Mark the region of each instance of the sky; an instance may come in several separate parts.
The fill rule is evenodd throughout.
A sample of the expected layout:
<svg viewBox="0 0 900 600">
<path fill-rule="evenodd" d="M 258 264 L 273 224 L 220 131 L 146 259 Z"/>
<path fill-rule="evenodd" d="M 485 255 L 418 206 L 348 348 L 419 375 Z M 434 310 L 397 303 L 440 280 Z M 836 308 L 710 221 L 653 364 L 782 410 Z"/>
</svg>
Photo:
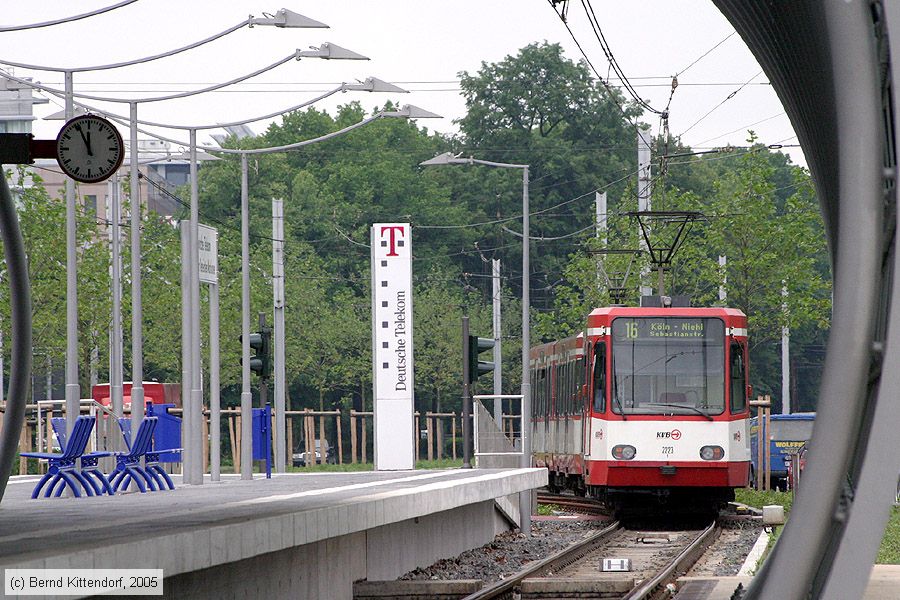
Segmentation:
<svg viewBox="0 0 900 600">
<path fill-rule="evenodd" d="M 331 42 L 371 58 L 367 61 L 292 60 L 244 83 L 191 98 L 139 104 L 139 119 L 163 123 L 194 126 L 241 120 L 286 109 L 340 85 L 373 76 L 410 90 L 410 94 L 343 93 L 314 105 L 333 114 L 337 105 L 358 99 L 368 111 L 388 100 L 412 104 L 444 116 L 418 122 L 432 131 L 451 133 L 459 131 L 454 121 L 465 114 L 465 103 L 459 92 L 459 72 L 477 73 L 483 63 L 498 62 L 534 42 L 560 43 L 568 59 L 579 60 L 584 56 L 548 0 L 397 0 L 387 3 L 364 0 L 306 0 L 270 5 L 240 0 L 140 0 L 107 13 L 58 26 L 4 33 L 0 60 L 60 68 L 93 67 L 154 55 L 210 37 L 253 16 L 261 17 L 284 7 L 329 25 L 330 29 L 243 28 L 199 48 L 151 63 L 111 70 L 74 73 L 75 92 L 116 98 L 146 98 L 201 88 L 238 78 L 289 56 L 296 50 Z M 795 163 L 805 165 L 796 137 L 777 97 L 750 51 L 710 0 L 590 0 L 596 20 L 620 68 L 642 99 L 658 110 L 669 104 L 669 130 L 695 149 L 745 145 L 748 128 L 765 144 L 782 144 Z M 0 27 L 42 22 L 117 4 L 117 0 L 44 0 L 40 2 L 5 2 Z M 567 20 L 575 39 L 601 76 L 618 86 L 580 0 L 570 1 Z M 63 73 L 16 68 L 15 75 L 29 77 L 62 91 Z M 55 138 L 62 121 L 37 120 L 32 128 L 37 138 Z M 99 109 L 127 116 L 128 105 L 84 100 Z M 35 105 L 35 115 L 42 117 L 62 109 L 62 101 L 54 97 L 49 104 Z M 154 130 L 186 143 L 187 132 Z M 647 113 L 640 119 L 659 130 L 659 116 Z M 251 123 L 253 131 L 263 132 L 267 122 Z M 199 143 L 212 143 L 208 133 L 199 133 Z M 669 102 L 673 74 L 679 83 Z"/>
</svg>

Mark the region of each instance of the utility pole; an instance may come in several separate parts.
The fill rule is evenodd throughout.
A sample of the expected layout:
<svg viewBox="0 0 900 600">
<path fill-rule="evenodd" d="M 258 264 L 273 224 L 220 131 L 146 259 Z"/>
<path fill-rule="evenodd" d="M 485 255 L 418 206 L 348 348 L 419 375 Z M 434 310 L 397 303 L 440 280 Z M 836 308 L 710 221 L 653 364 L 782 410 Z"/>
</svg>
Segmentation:
<svg viewBox="0 0 900 600">
<path fill-rule="evenodd" d="M 720 271 L 721 281 L 719 288 L 718 295 L 719 300 L 724 306 L 727 301 L 727 256 L 721 255 L 718 258 L 718 263 Z"/>
<path fill-rule="evenodd" d="M 790 328 L 786 325 L 782 327 L 781 352 L 782 384 L 782 414 L 791 414 L 790 375 Z M 783 314 L 786 319 L 787 313 L 787 301 L 788 291 L 786 282 L 783 282 L 782 293 L 783 300 L 782 307 Z"/>
<path fill-rule="evenodd" d="M 607 219 L 607 196 L 605 191 L 595 193 L 595 204 L 596 214 L 595 218 L 596 236 L 599 240 L 601 249 L 606 249 L 608 245 L 607 230 L 608 230 Z M 602 254 L 597 254 L 597 283 L 598 291 L 602 288 L 603 284 L 602 269 Z"/>
<path fill-rule="evenodd" d="M 283 473 L 286 468 L 286 452 L 285 447 L 286 435 L 285 412 L 286 399 L 285 342 L 284 287 L 284 266 L 283 199 L 273 197 L 272 204 L 273 232 L 273 270 L 274 336 L 274 399 L 275 423 L 274 433 L 275 443 L 275 473 Z"/>
<path fill-rule="evenodd" d="M 643 213 L 652 210 L 651 203 L 652 182 L 651 177 L 651 166 L 650 133 L 649 129 L 638 128 L 637 133 L 638 155 L 638 212 Z M 652 286 L 646 285 L 650 270 L 646 264 L 641 266 L 640 287 L 641 296 L 652 295 Z M 649 250 L 640 230 L 639 235 L 642 250 L 647 254 Z"/>
<path fill-rule="evenodd" d="M 493 375 L 493 395 L 502 395 L 501 338 L 501 298 L 500 259 L 492 259 L 493 305 L 493 336 L 494 340 L 493 355 L 494 368 Z M 502 399 L 496 398 L 493 405 L 494 420 L 501 432 L 503 431 L 502 412 Z"/>
</svg>

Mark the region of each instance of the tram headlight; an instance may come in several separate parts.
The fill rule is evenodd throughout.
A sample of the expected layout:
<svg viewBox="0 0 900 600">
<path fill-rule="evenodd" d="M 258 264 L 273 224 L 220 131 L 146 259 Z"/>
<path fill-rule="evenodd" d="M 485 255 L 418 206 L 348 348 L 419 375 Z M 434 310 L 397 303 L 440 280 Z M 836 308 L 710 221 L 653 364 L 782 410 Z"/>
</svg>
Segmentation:
<svg viewBox="0 0 900 600">
<path fill-rule="evenodd" d="M 700 450 L 700 455 L 701 459 L 708 461 L 721 460 L 724 456 L 724 449 L 719 446 L 711 446 L 703 446 Z"/>
<path fill-rule="evenodd" d="M 615 459 L 620 460 L 630 460 L 634 459 L 636 455 L 636 451 L 635 447 L 628 445 L 617 445 L 612 448 L 612 454 Z"/>
</svg>

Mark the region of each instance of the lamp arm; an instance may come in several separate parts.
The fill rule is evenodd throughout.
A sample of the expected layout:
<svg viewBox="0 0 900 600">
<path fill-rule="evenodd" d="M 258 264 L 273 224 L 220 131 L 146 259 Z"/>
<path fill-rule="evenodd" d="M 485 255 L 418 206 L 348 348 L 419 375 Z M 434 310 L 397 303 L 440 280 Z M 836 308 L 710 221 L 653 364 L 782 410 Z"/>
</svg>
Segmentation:
<svg viewBox="0 0 900 600">
<path fill-rule="evenodd" d="M 140 64 L 164 58 L 187 51 L 218 39 L 248 25 L 250 18 L 225 30 L 207 38 L 182 47 L 158 54 L 142 58 L 110 64 L 85 67 L 56 67 L 36 65 L 0 60 L 0 64 L 15 67 L 34 70 L 57 72 L 81 72 L 107 70 Z"/>
<path fill-rule="evenodd" d="M 217 90 L 249 79 L 288 62 L 294 58 L 294 53 L 267 66 L 250 73 L 226 82 L 203 88 L 170 95 L 147 98 L 129 99 L 105 97 L 82 94 L 73 94 L 73 97 L 98 101 L 129 104 L 134 103 L 148 103 L 181 98 Z M 25 80 L 12 75 L 0 68 L 0 75 L 8 79 L 38 90 L 51 94 L 59 98 L 65 98 L 65 94 L 56 89 L 38 83 Z M 1 60 L 0 64 L 4 64 Z"/>
<path fill-rule="evenodd" d="M 64 23 L 68 23 L 105 13 L 136 2 L 138 0 L 124 0 L 116 4 L 98 9 L 93 11 L 59 19 L 37 23 L 5 27 L 0 27 L 0 33 L 7 32 L 41 28 Z"/>
</svg>

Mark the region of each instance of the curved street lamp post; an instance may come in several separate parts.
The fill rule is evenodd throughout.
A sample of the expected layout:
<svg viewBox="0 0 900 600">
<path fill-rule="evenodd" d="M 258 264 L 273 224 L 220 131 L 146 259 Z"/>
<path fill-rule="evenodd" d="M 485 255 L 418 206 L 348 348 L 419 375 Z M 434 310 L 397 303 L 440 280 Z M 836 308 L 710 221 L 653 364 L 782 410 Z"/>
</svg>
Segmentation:
<svg viewBox="0 0 900 600">
<path fill-rule="evenodd" d="M 66 178 L 65 192 L 66 200 L 67 279 L 66 288 L 67 303 L 66 316 L 66 385 L 65 389 L 67 424 L 70 434 L 80 408 L 80 385 L 78 380 L 77 283 L 76 225 L 75 187 L 72 178 Z M 283 28 L 327 28 L 327 25 L 282 8 L 270 17 L 256 18 L 252 16 L 232 27 L 198 42 L 156 55 L 105 65 L 66 68 L 36 65 L 0 60 L 0 64 L 9 66 L 41 71 L 62 72 L 64 77 L 65 118 L 69 121 L 74 115 L 74 92 L 73 73 L 78 72 L 106 70 L 139 64 L 165 58 L 206 44 L 243 27 L 272 26 Z M 133 370 L 131 395 L 133 427 L 143 416 L 143 402 L 142 317 L 140 299 L 140 216 L 139 199 L 134 198 L 132 204 L 132 282 L 133 304 L 132 324 Z M 131 193 L 136 194 L 138 189 L 137 154 L 137 136 L 133 125 L 131 131 Z M 122 414 L 122 398 L 120 393 L 118 398 L 113 398 L 113 410 L 118 409 L 117 416 Z M 131 102 L 131 122 L 136 124 L 136 102 Z"/>
<path fill-rule="evenodd" d="M 530 285 L 529 234 L 529 165 L 497 162 L 456 156 L 447 152 L 420 163 L 423 166 L 460 165 L 482 165 L 502 168 L 521 169 L 523 174 L 522 219 L 523 228 L 522 237 L 523 241 L 522 260 L 522 376 L 521 388 L 522 400 L 521 406 L 522 416 L 522 458 L 520 466 L 524 468 L 531 468 L 531 388 L 529 376 L 530 329 Z M 531 526 L 532 494 L 529 490 L 520 494 L 521 531 L 530 536 Z"/>
</svg>

